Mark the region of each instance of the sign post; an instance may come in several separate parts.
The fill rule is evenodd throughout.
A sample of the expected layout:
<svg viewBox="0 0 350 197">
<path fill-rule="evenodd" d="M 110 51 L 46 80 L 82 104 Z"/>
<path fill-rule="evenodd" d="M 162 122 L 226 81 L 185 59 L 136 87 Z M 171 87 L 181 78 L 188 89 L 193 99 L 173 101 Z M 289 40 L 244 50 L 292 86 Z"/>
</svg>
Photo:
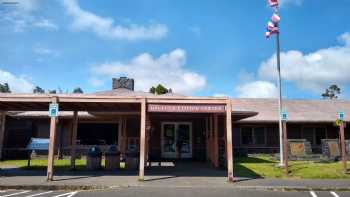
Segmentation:
<svg viewBox="0 0 350 197">
<path fill-rule="evenodd" d="M 345 140 L 345 136 L 344 132 L 345 124 L 344 120 L 345 118 L 345 113 L 343 112 L 338 112 L 338 120 L 336 122 L 339 127 L 340 136 L 341 152 L 342 156 L 343 170 L 345 175 L 347 172 L 347 158 Z"/>
<path fill-rule="evenodd" d="M 53 179 L 54 156 L 55 152 L 54 148 L 55 148 L 56 128 L 58 112 L 58 99 L 57 97 L 53 97 L 52 100 L 52 102 L 49 106 L 49 115 L 51 120 L 50 121 L 50 137 L 49 142 L 48 157 L 47 176 L 47 181 L 52 181 Z"/>
<path fill-rule="evenodd" d="M 289 175 L 288 162 L 288 144 L 287 127 L 288 113 L 287 111 L 283 111 L 281 114 L 282 125 L 283 135 L 283 142 L 284 146 L 283 149 L 284 155 L 284 159 L 285 175 L 287 176 Z"/>
</svg>

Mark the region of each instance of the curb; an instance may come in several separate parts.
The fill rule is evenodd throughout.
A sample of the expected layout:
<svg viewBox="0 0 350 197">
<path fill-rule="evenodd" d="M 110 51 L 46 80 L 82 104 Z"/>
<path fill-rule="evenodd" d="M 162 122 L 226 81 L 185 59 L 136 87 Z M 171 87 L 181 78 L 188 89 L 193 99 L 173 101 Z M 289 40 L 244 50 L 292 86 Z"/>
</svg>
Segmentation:
<svg viewBox="0 0 350 197">
<path fill-rule="evenodd" d="M 11 189 L 20 190 L 57 190 L 70 191 L 74 191 L 81 190 L 79 191 L 88 190 L 102 190 L 122 188 L 209 188 L 206 186 L 169 186 L 157 185 L 153 186 L 149 185 L 150 186 L 144 185 L 117 185 L 113 186 L 93 185 L 0 185 L 0 190 L 7 190 Z M 214 187 L 217 188 L 224 188 L 252 190 L 280 191 L 297 191 L 301 192 L 310 191 L 350 191 L 350 187 L 315 187 L 293 186 L 231 186 L 227 187 Z"/>
<path fill-rule="evenodd" d="M 0 190 L 7 190 L 11 189 L 18 190 L 61 190 L 68 191 L 87 190 L 98 190 L 107 189 L 111 188 L 106 186 L 90 185 L 0 185 Z"/>
</svg>

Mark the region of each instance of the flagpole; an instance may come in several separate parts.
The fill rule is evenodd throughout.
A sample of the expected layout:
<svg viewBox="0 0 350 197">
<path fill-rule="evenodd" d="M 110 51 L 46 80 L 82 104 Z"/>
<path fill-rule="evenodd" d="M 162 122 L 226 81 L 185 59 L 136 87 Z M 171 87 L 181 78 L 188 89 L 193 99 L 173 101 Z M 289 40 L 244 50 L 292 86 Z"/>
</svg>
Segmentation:
<svg viewBox="0 0 350 197">
<path fill-rule="evenodd" d="M 280 150 L 280 166 L 284 166 L 283 145 L 283 129 L 281 113 L 282 113 L 282 104 L 283 106 L 282 97 L 282 89 L 281 76 L 280 57 L 280 28 L 278 23 L 278 31 L 276 35 L 276 56 L 277 62 L 278 80 L 278 86 L 279 92 L 278 107 L 279 125 L 279 132 Z M 278 7 L 277 5 L 275 12 L 279 15 L 279 12 Z"/>
<path fill-rule="evenodd" d="M 280 59 L 280 35 L 279 31 L 276 35 L 276 54 L 277 62 L 278 80 L 279 95 L 278 104 L 278 108 L 279 124 L 279 128 L 280 154 L 280 166 L 284 166 L 283 159 L 284 158 L 283 153 L 283 129 L 281 113 L 282 113 L 282 89 L 281 78 Z"/>
</svg>

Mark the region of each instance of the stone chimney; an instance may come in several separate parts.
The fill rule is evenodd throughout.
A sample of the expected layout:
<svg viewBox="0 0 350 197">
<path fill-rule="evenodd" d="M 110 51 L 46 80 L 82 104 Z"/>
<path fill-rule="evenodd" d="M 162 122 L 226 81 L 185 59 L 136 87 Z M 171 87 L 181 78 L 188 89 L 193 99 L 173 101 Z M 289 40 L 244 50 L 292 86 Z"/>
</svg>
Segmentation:
<svg viewBox="0 0 350 197">
<path fill-rule="evenodd" d="M 122 77 L 118 78 L 113 78 L 112 81 L 112 89 L 116 89 L 123 88 L 128 89 L 133 91 L 134 89 L 134 79 L 129 78 L 125 77 Z"/>
</svg>

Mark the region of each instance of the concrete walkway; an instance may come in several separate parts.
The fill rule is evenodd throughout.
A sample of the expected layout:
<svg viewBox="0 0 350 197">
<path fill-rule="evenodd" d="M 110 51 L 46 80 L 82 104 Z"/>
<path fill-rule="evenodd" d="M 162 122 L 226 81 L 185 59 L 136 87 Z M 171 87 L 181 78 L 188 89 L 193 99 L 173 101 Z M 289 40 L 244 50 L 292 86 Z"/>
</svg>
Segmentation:
<svg viewBox="0 0 350 197">
<path fill-rule="evenodd" d="M 138 181 L 138 176 L 134 175 L 115 175 L 97 172 L 93 174 L 86 174 L 82 173 L 69 175 L 65 174 L 63 175 L 59 173 L 54 177 L 54 181 L 50 182 L 46 182 L 46 177 L 44 171 L 35 175 L 32 171 L 27 172 L 23 171 L 21 172 L 27 174 L 23 176 L 18 175 L 16 176 L 1 176 L 0 181 L 0 188 L 5 189 L 63 189 L 67 190 L 94 189 L 101 189 L 121 187 L 143 187 L 196 188 L 236 188 L 255 189 L 278 190 L 350 190 L 350 180 L 306 180 L 284 179 L 252 179 L 238 178 L 239 181 L 234 183 L 229 183 L 226 181 L 226 177 L 208 177 L 204 176 L 200 177 L 184 176 L 178 176 L 152 175 L 146 176 L 146 180 L 142 182 Z"/>
<path fill-rule="evenodd" d="M 66 189 L 70 190 L 93 189 L 99 189 L 123 187 L 150 187 L 193 188 L 237 188 L 256 189 L 279 190 L 345 190 L 350 191 L 350 179 L 324 180 L 287 179 L 252 179 L 241 177 L 237 178 L 237 182 L 233 183 L 227 182 L 226 175 L 226 171 L 222 170 L 218 170 L 202 165 L 190 163 L 184 163 L 176 167 L 170 166 L 153 167 L 145 171 L 145 181 L 142 182 L 138 181 L 137 171 L 131 171 L 110 172 L 102 171 L 55 171 L 54 181 L 50 182 L 46 181 L 46 170 L 36 170 L 4 169 L 0 170 L 0 189 Z"/>
</svg>

